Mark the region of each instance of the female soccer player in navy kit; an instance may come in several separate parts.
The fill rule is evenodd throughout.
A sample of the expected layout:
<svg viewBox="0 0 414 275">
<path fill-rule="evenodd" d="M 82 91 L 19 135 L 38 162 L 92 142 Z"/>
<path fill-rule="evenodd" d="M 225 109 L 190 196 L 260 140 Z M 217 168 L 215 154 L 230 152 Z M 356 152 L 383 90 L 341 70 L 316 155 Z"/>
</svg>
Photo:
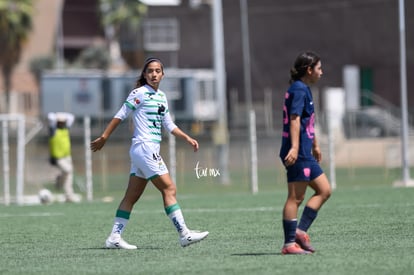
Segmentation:
<svg viewBox="0 0 414 275">
<path fill-rule="evenodd" d="M 291 85 L 285 95 L 283 111 L 283 130 L 280 157 L 287 171 L 288 194 L 283 211 L 283 226 L 285 239 L 281 254 L 309 254 L 315 251 L 311 244 L 307 231 L 316 217 L 321 206 L 327 201 L 331 194 L 330 184 L 319 164 L 322 158 L 321 151 L 316 138 L 314 128 L 315 116 L 312 95 L 309 85 L 316 83 L 322 75 L 321 62 L 319 56 L 312 52 L 304 52 L 298 56 L 291 71 Z M 304 199 L 306 190 L 309 185 L 316 193 L 306 202 L 299 225 L 297 221 L 298 208 Z"/>
<path fill-rule="evenodd" d="M 161 126 L 165 127 L 170 133 L 185 140 L 197 151 L 199 147 L 198 142 L 186 134 L 174 124 L 169 113 L 167 99 L 165 93 L 158 89 L 160 82 L 164 75 L 163 65 L 158 58 L 149 58 L 145 62 L 142 72 L 135 89 L 131 92 L 121 108 L 108 125 L 100 137 L 91 142 L 91 149 L 95 152 L 102 148 L 111 134 L 123 120 L 132 114 L 134 125 L 134 132 L 130 149 L 131 166 L 128 186 L 124 196 L 116 212 L 114 223 L 110 234 L 104 245 L 108 248 L 137 249 L 137 246 L 129 244 L 120 237 L 127 224 L 133 207 L 143 193 L 148 181 L 152 182 L 162 195 L 165 211 L 178 232 L 180 245 L 184 247 L 204 239 L 210 233 L 189 230 L 185 223 L 183 215 L 176 199 L 176 187 L 160 154 Z"/>
</svg>

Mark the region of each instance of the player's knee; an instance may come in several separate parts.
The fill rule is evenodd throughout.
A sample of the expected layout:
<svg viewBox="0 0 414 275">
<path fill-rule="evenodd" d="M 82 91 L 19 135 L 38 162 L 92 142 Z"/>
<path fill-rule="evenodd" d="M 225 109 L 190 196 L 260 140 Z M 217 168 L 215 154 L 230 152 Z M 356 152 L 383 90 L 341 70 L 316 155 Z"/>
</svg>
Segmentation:
<svg viewBox="0 0 414 275">
<path fill-rule="evenodd" d="M 162 192 L 163 193 L 165 197 L 175 197 L 176 195 L 176 188 L 174 184 L 172 184 L 168 186 L 163 189 Z"/>
<path fill-rule="evenodd" d="M 296 199 L 296 203 L 299 207 L 301 205 L 304 200 L 304 196 L 301 197 L 297 198 Z"/>
<path fill-rule="evenodd" d="M 326 201 L 330 198 L 331 194 L 332 193 L 330 188 L 327 189 L 322 191 L 320 195 L 321 196 L 323 201 L 325 202 Z"/>
<path fill-rule="evenodd" d="M 290 202 L 296 204 L 298 206 L 300 206 L 304 200 L 304 196 L 296 196 L 298 197 L 293 197 L 289 199 Z"/>
</svg>

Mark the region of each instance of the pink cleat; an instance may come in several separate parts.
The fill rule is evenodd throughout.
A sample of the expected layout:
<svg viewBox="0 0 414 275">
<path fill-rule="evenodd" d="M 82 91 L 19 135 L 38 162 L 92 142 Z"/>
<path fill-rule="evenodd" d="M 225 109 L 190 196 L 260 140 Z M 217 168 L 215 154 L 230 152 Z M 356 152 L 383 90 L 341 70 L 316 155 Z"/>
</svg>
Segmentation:
<svg viewBox="0 0 414 275">
<path fill-rule="evenodd" d="M 300 231 L 296 231 L 296 243 L 299 244 L 300 247 L 305 250 L 313 253 L 315 250 L 311 245 L 309 236 L 306 232 Z"/>
<path fill-rule="evenodd" d="M 294 245 L 285 246 L 282 248 L 281 253 L 284 255 L 289 255 L 287 254 L 294 255 L 311 254 L 311 252 L 303 249 L 296 243 L 292 244 Z"/>
</svg>

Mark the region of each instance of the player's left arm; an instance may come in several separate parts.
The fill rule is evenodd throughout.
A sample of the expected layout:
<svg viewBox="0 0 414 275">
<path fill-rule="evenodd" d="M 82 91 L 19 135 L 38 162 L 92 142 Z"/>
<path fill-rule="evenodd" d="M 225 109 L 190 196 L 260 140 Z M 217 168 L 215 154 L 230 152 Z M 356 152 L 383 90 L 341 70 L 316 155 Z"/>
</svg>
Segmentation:
<svg viewBox="0 0 414 275">
<path fill-rule="evenodd" d="M 181 130 L 180 128 L 176 127 L 170 132 L 175 136 L 181 138 L 185 140 L 193 147 L 194 151 L 194 152 L 198 151 L 199 147 L 198 141 L 192 138 Z"/>
<path fill-rule="evenodd" d="M 314 138 L 312 146 L 312 153 L 315 158 L 317 162 L 321 162 L 322 158 L 322 153 L 318 142 L 316 136 L 314 136 Z"/>
<path fill-rule="evenodd" d="M 162 115 L 162 121 L 163 127 L 164 127 L 172 134 L 176 137 L 181 138 L 185 140 L 193 147 L 194 151 L 194 152 L 198 151 L 199 147 L 198 141 L 192 138 L 179 128 L 174 122 L 170 114 L 168 106 L 168 102 L 166 100 L 165 105 L 165 113 L 163 117 Z"/>
</svg>

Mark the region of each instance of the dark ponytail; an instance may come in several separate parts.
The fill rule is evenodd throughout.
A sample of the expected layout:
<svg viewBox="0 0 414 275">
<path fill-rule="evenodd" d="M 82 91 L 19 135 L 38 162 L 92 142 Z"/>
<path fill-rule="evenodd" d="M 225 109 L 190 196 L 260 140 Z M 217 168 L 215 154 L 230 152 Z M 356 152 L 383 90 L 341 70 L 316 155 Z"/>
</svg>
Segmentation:
<svg viewBox="0 0 414 275">
<path fill-rule="evenodd" d="M 149 64 L 153 62 L 158 62 L 161 66 L 162 70 L 164 70 L 163 64 L 162 63 L 160 59 L 154 57 L 150 57 L 145 60 L 144 65 L 139 78 L 136 83 L 136 87 L 134 88 L 138 88 L 147 84 L 147 82 L 144 76 L 144 74 Z"/>
<path fill-rule="evenodd" d="M 295 81 L 299 80 L 304 76 L 305 76 L 306 72 L 309 67 L 314 68 L 314 67 L 320 60 L 320 58 L 316 53 L 312 52 L 306 52 L 302 53 L 297 57 L 295 61 L 294 66 L 290 71 L 291 78 L 290 79 L 290 83 L 292 83 Z"/>
</svg>

